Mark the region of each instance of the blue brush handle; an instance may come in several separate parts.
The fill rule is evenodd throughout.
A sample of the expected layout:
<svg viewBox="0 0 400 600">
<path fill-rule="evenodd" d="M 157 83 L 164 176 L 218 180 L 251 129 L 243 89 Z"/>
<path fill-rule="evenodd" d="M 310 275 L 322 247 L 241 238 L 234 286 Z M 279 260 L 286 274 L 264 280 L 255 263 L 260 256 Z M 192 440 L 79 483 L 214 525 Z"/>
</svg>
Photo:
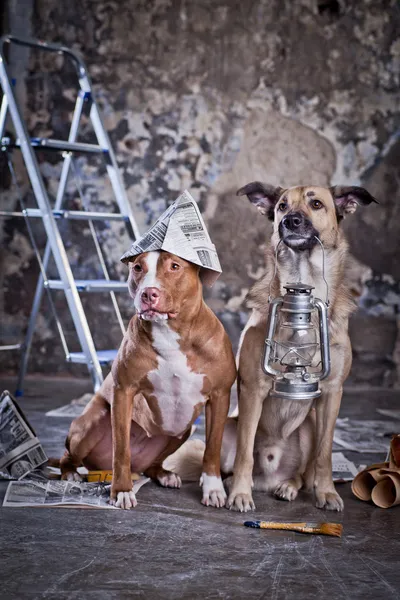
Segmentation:
<svg viewBox="0 0 400 600">
<path fill-rule="evenodd" d="M 254 528 L 260 528 L 260 521 L 245 521 L 243 524 L 244 526 Z"/>
</svg>

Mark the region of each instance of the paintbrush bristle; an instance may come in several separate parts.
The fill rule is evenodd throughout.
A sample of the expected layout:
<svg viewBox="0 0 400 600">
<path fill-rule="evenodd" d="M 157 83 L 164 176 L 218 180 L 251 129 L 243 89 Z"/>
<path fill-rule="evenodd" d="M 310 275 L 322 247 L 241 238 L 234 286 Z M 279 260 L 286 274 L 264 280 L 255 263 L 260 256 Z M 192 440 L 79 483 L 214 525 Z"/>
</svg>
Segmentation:
<svg viewBox="0 0 400 600">
<path fill-rule="evenodd" d="M 318 523 L 320 524 L 315 524 L 316 528 L 317 529 L 318 529 L 320 534 L 341 537 L 342 533 L 343 527 L 341 524 L 335 523 Z"/>
</svg>

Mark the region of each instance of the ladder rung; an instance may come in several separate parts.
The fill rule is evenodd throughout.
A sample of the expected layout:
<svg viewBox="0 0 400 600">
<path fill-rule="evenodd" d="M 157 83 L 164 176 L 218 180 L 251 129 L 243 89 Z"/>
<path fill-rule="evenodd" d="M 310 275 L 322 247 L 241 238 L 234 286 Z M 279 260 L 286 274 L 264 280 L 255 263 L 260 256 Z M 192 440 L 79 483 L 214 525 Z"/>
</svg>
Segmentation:
<svg viewBox="0 0 400 600">
<path fill-rule="evenodd" d="M 110 220 L 129 221 L 129 217 L 118 213 L 112 213 L 89 211 L 52 210 L 53 216 L 57 219 L 84 220 L 95 220 L 106 221 Z M 0 211 L 0 217 L 22 217 L 26 216 L 32 218 L 42 218 L 43 216 L 40 209 L 29 208 L 24 211 L 16 211 L 10 212 L 4 211 Z"/>
<path fill-rule="evenodd" d="M 73 143 L 61 140 L 42 138 L 30 138 L 31 146 L 34 148 L 42 148 L 65 151 L 75 151 L 87 153 L 107 153 L 108 149 L 104 149 L 97 145 L 84 143 Z M 18 138 L 13 142 L 8 136 L 1 139 L 1 146 L 3 150 L 7 147 L 16 148 L 20 148 L 21 144 Z"/>
<path fill-rule="evenodd" d="M 18 350 L 22 348 L 22 344 L 13 344 L 9 345 L 4 345 L 0 346 L 0 351 L 7 351 Z"/>
<path fill-rule="evenodd" d="M 117 357 L 118 350 L 103 350 L 96 352 L 98 359 L 101 365 L 106 365 L 113 361 Z M 67 362 L 83 364 L 87 364 L 87 361 L 84 352 L 70 352 L 66 358 Z"/>
<path fill-rule="evenodd" d="M 117 292 L 128 291 L 128 285 L 125 281 L 100 279 L 98 280 L 75 280 L 76 286 L 79 292 L 108 292 L 112 291 Z M 56 290 L 63 290 L 66 289 L 62 280 L 48 280 L 45 284 L 46 287 Z"/>
</svg>

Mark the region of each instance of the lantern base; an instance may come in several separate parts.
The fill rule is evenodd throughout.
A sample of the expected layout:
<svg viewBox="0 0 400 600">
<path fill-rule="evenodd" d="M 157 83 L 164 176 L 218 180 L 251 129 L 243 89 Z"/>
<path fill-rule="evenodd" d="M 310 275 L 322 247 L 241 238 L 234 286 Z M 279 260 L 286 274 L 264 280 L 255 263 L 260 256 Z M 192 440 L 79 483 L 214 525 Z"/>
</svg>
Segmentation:
<svg viewBox="0 0 400 600">
<path fill-rule="evenodd" d="M 290 379 L 283 377 L 274 380 L 270 393 L 274 396 L 289 400 L 302 401 L 307 401 L 315 399 L 321 395 L 321 391 L 319 388 L 319 380 L 309 381 L 304 381 L 300 378 Z"/>
</svg>

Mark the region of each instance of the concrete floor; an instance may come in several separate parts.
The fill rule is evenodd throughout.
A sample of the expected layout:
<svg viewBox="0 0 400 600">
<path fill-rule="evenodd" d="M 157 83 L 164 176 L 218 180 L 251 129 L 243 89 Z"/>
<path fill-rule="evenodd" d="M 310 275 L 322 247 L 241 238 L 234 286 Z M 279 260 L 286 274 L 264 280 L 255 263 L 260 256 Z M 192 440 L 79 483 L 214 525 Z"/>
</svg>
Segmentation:
<svg viewBox="0 0 400 600">
<path fill-rule="evenodd" d="M 253 518 L 286 521 L 335 521 L 344 524 L 343 539 L 247 529 L 242 524 L 246 516 L 223 509 L 204 508 L 200 503 L 200 490 L 196 484 L 185 484 L 181 490 L 166 490 L 150 482 L 138 492 L 138 507 L 132 511 L 93 511 L 74 509 L 0 509 L 1 545 L 0 598 L 9 599 L 42 598 L 53 599 L 121 599 L 134 597 L 150 599 L 239 599 L 246 598 L 280 600 L 288 598 L 371 599 L 400 599 L 400 508 L 381 510 L 352 497 L 349 483 L 337 486 L 345 501 L 344 514 L 324 513 L 313 506 L 311 497 L 303 494 L 292 504 L 255 492 L 256 509 Z M 45 411 L 62 405 L 90 389 L 89 382 L 63 379 L 30 378 L 26 384 L 26 394 L 20 403 L 49 455 L 60 455 L 68 427 L 68 419 L 44 417 Z M 351 392 L 345 394 L 341 415 L 362 418 L 377 418 L 374 407 L 398 408 L 399 394 L 392 392 Z M 2 379 L 0 389 L 15 389 L 12 379 Z M 0 482 L 1 500 L 7 486 L 6 482 Z M 367 457 L 368 462 L 385 459 L 377 455 Z"/>
</svg>

